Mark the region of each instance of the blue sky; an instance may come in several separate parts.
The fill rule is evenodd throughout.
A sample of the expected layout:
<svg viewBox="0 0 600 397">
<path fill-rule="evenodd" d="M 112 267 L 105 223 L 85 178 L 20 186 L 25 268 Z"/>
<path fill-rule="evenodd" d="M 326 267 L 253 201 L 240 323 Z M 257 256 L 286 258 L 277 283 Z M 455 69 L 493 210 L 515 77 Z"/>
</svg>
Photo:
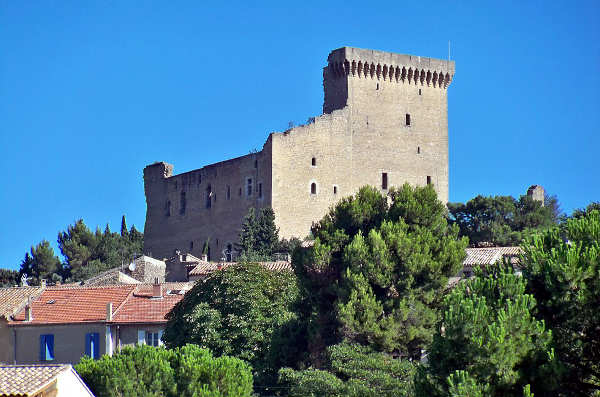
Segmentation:
<svg viewBox="0 0 600 397">
<path fill-rule="evenodd" d="M 151 2 L 83 1 L 29 1 L 0 4 L 0 167 L 3 173 L 0 195 L 3 220 L 0 224 L 0 267 L 16 268 L 31 245 L 47 238 L 56 247 L 56 234 L 81 217 L 91 228 L 108 224 L 118 231 L 121 215 L 143 230 L 145 213 L 142 173 L 144 166 L 155 161 L 173 162 L 176 174 L 260 149 L 269 132 L 285 130 L 290 120 L 299 123 L 322 112 L 322 68 L 331 49 L 350 46 L 447 59 L 449 39 L 457 71 L 449 91 L 450 169 L 450 201 L 466 201 L 477 195 L 523 195 L 530 184 L 540 184 L 557 197 L 566 213 L 600 199 L 600 1 L 397 2 L 212 2 L 210 7 L 196 1 Z"/>
</svg>

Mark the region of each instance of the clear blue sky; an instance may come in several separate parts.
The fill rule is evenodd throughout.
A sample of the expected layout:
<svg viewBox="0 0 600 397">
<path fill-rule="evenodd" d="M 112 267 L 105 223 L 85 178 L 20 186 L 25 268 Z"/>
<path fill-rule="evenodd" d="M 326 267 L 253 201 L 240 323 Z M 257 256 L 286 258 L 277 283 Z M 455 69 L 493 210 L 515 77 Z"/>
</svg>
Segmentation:
<svg viewBox="0 0 600 397">
<path fill-rule="evenodd" d="M 285 130 L 290 120 L 299 123 L 322 112 L 322 69 L 329 51 L 345 45 L 446 59 L 450 40 L 457 71 L 449 91 L 450 173 L 450 201 L 466 201 L 477 195 L 522 195 L 531 184 L 542 184 L 550 194 L 556 194 L 566 213 L 600 198 L 600 1 L 437 2 L 425 1 L 395 2 L 338 1 L 334 2 L 212 2 L 184 1 L 162 2 L 108 1 L 4 1 L 0 6 L 0 167 L 2 174 L 0 197 L 3 218 L 0 227 L 0 267 L 16 268 L 31 245 L 47 238 L 56 247 L 57 232 L 81 217 L 91 228 L 108 224 L 117 231 L 122 213 L 142 231 L 145 217 L 142 169 L 156 160 L 173 163 L 177 173 L 260 149 L 269 132 Z"/>
</svg>

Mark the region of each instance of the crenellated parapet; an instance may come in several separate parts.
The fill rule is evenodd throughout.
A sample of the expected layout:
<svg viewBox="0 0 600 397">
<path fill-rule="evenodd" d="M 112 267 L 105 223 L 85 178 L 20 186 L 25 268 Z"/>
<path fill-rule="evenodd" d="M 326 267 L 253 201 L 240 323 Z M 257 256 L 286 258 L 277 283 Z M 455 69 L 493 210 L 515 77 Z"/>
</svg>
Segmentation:
<svg viewBox="0 0 600 397">
<path fill-rule="evenodd" d="M 385 52 L 373 50 L 367 50 L 349 47 L 345 47 L 332 51 L 329 55 L 327 69 L 331 77 L 338 78 L 347 77 L 382 80 L 391 82 L 436 87 L 446 89 L 450 84 L 454 74 L 455 66 L 454 61 L 448 61 L 430 58 Z"/>
</svg>

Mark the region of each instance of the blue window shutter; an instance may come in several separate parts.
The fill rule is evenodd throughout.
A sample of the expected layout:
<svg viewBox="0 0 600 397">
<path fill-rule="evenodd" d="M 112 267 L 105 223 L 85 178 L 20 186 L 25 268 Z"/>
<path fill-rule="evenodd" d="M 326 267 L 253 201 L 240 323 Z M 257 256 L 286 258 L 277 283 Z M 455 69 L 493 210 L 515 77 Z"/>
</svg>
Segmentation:
<svg viewBox="0 0 600 397">
<path fill-rule="evenodd" d="M 54 360 L 54 335 L 52 334 L 50 334 L 46 336 L 46 343 L 48 355 L 47 359 L 50 360 Z"/>
<path fill-rule="evenodd" d="M 99 333 L 93 333 L 92 336 L 94 344 L 93 345 L 93 352 L 94 356 L 93 357 L 94 359 L 98 359 L 99 357 Z"/>
<path fill-rule="evenodd" d="M 91 347 L 92 339 L 91 341 L 92 334 L 88 333 L 85 336 L 85 355 L 86 355 L 93 358 L 91 351 Z"/>
<path fill-rule="evenodd" d="M 45 347 L 46 349 L 45 335 L 40 335 L 40 361 L 45 361 Z"/>
</svg>

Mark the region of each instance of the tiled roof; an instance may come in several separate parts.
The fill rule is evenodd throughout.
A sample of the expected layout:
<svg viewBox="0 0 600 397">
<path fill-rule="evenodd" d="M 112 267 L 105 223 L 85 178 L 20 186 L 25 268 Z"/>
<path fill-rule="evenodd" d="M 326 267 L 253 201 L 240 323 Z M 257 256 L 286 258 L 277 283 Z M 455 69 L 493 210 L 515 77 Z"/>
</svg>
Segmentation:
<svg viewBox="0 0 600 397">
<path fill-rule="evenodd" d="M 139 284 L 140 282 L 132 277 L 122 272 L 121 272 L 120 268 L 114 268 L 108 270 L 88 279 L 83 282 L 84 285 L 104 285 L 127 284 Z"/>
<path fill-rule="evenodd" d="M 214 271 L 223 269 L 233 265 L 237 264 L 237 262 L 200 262 L 194 269 L 190 271 L 189 276 L 200 276 L 207 275 Z M 270 262 L 257 262 L 268 270 L 275 271 L 289 271 L 293 270 L 290 262 L 284 261 L 274 261 Z"/>
<path fill-rule="evenodd" d="M 518 257 L 522 253 L 520 247 L 491 247 L 489 248 L 467 248 L 466 251 L 467 256 L 463 263 L 463 267 L 471 267 L 477 265 L 483 266 L 493 264 L 505 257 L 511 258 L 511 263 L 515 263 Z"/>
<path fill-rule="evenodd" d="M 0 317 L 8 318 L 22 309 L 26 304 L 29 298 L 33 299 L 43 291 L 43 287 L 13 287 L 11 288 L 4 288 L 0 289 Z"/>
<path fill-rule="evenodd" d="M 191 288 L 192 283 L 163 283 L 162 286 L 162 298 L 154 298 L 152 293 L 154 285 L 148 284 L 139 285 L 134 292 L 119 309 L 113 318 L 113 322 L 118 323 L 161 323 L 166 322 L 165 316 L 173 307 L 177 303 L 183 298 L 183 294 Z"/>
<path fill-rule="evenodd" d="M 25 310 L 20 311 L 11 324 L 50 324 L 84 322 L 96 322 L 106 320 L 106 307 L 110 301 L 113 305 L 113 310 L 115 312 L 136 287 L 135 285 L 125 285 L 121 286 L 75 286 L 47 287 L 37 299 L 31 303 L 33 318 L 32 322 L 25 322 Z"/>
<path fill-rule="evenodd" d="M 54 365 L 0 365 L 0 396 L 32 396 L 41 391 L 62 372 L 71 369 L 71 365 L 65 364 L 56 364 Z"/>
</svg>

